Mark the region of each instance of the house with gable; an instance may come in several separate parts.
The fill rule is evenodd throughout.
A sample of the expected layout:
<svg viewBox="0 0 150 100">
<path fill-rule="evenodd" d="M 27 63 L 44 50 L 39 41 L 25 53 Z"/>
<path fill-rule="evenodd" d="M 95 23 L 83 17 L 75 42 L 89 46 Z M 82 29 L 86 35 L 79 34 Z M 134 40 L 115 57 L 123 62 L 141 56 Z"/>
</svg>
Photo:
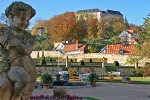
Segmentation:
<svg viewBox="0 0 150 100">
<path fill-rule="evenodd" d="M 123 43 L 117 44 L 110 44 L 101 49 L 102 50 L 98 53 L 107 54 L 121 54 L 128 55 L 132 55 L 136 54 L 136 50 L 134 44 L 137 44 L 137 33 L 133 30 L 124 30 L 119 36 L 123 41 L 124 39 Z"/>
<path fill-rule="evenodd" d="M 123 44 L 109 44 L 111 45 L 107 45 L 106 48 L 106 54 L 115 54 L 128 55 L 135 55 L 136 54 L 136 50 L 134 45 L 132 44 L 125 45 Z"/>
<path fill-rule="evenodd" d="M 137 42 L 137 33 L 133 30 L 124 30 L 119 36 L 121 39 L 127 42 L 127 44 L 136 44 Z"/>
<path fill-rule="evenodd" d="M 85 53 L 86 49 L 86 44 L 79 44 L 77 40 L 76 43 L 66 41 L 66 42 L 55 43 L 54 46 L 53 52 L 54 51 L 58 51 L 62 53 L 69 54 L 74 54 Z"/>
<path fill-rule="evenodd" d="M 135 44 L 126 44 L 128 45 L 122 44 L 110 44 L 106 46 L 102 49 L 104 50 L 102 50 L 98 53 L 107 54 L 114 54 L 127 55 L 135 55 L 136 53 L 136 49 L 134 45 Z"/>
</svg>

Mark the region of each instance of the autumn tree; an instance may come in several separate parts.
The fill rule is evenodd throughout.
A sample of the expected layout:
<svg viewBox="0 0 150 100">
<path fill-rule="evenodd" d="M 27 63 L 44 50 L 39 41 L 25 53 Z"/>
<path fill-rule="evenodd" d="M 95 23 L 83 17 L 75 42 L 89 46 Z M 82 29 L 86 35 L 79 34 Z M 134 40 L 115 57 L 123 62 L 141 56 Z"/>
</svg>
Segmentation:
<svg viewBox="0 0 150 100">
<path fill-rule="evenodd" d="M 145 19 L 144 17 L 144 23 L 142 29 L 138 34 L 138 36 L 139 42 L 138 40 L 139 44 L 137 45 L 138 55 L 142 56 L 140 57 L 145 57 L 150 58 L 150 12 Z"/>
<path fill-rule="evenodd" d="M 83 37 L 84 39 L 87 35 L 87 28 L 86 21 L 83 19 L 79 19 L 81 20 L 77 20 L 76 29 L 76 36 L 74 36 L 73 40 L 79 40 L 77 41 L 81 42 L 83 41 Z"/>
<path fill-rule="evenodd" d="M 10 24 L 8 19 L 4 13 L 1 13 L 0 20 L 0 27 L 6 26 L 10 26 L 8 25 Z"/>
<path fill-rule="evenodd" d="M 6 27 L 6 24 L 0 22 L 0 27 Z"/>
<path fill-rule="evenodd" d="M 114 36 L 110 39 L 112 43 L 112 44 L 116 44 L 121 42 L 121 38 L 120 40 L 119 36 Z"/>
<path fill-rule="evenodd" d="M 136 25 L 132 23 L 129 25 L 129 29 L 132 30 L 133 30 L 138 33 L 140 30 L 141 32 L 142 27 L 143 26 L 140 26 Z"/>
<path fill-rule="evenodd" d="M 124 31 L 124 26 L 125 28 L 123 20 L 119 19 L 121 18 L 115 17 L 110 17 L 108 18 L 103 18 L 101 19 L 99 24 L 98 27 L 98 34 L 97 32 L 98 37 L 107 38 L 109 39 L 115 35 L 119 35 L 122 31 L 123 29 Z"/>
<path fill-rule="evenodd" d="M 51 42 L 49 29 L 50 21 L 51 20 L 44 20 L 40 18 L 36 19 L 34 27 L 32 27 L 32 29 L 31 34 L 35 35 L 36 33 L 36 28 L 41 27 L 45 28 L 44 29 L 44 31 L 41 36 L 37 36 L 36 39 L 37 42 L 35 46 L 34 45 L 34 50 L 52 50 L 53 46 Z"/>
<path fill-rule="evenodd" d="M 81 39 L 79 38 L 85 35 L 83 34 L 82 33 L 82 29 L 80 29 L 84 27 L 78 27 L 83 25 L 80 24 L 82 23 L 77 22 L 76 16 L 75 16 L 74 12 L 64 12 L 66 13 L 55 16 L 52 18 L 51 18 L 50 22 L 50 26 L 49 26 L 50 28 L 51 38 L 53 42 L 56 41 L 54 42 L 66 41 L 66 40 L 75 42 L 77 39 Z"/>
<path fill-rule="evenodd" d="M 97 33 L 98 29 L 97 28 L 98 20 L 91 17 L 92 18 L 87 19 L 87 32 L 89 37 L 97 37 Z"/>
</svg>

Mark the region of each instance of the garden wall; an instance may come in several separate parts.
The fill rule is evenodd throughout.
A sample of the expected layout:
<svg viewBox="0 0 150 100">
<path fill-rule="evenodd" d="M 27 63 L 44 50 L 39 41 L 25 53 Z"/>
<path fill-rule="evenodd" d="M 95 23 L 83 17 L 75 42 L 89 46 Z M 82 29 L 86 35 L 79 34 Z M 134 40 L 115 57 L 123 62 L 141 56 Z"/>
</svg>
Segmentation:
<svg viewBox="0 0 150 100">
<path fill-rule="evenodd" d="M 120 66 L 124 66 L 128 64 L 126 64 L 126 59 L 130 56 L 128 55 L 123 55 L 109 54 L 92 53 L 80 54 L 73 54 L 67 55 L 56 51 L 34 51 L 31 53 L 31 57 L 33 58 L 37 58 L 38 54 L 40 58 L 41 56 L 42 58 L 42 52 L 44 56 L 47 57 L 59 57 L 66 58 L 68 56 L 68 58 L 75 58 L 77 59 L 77 63 L 78 62 L 84 58 L 103 58 L 103 57 L 107 58 L 107 63 L 113 63 L 114 61 L 118 61 L 120 65 Z M 141 60 L 143 61 L 139 61 L 139 66 L 143 66 L 146 61 L 147 60 Z"/>
<path fill-rule="evenodd" d="M 45 65 L 36 65 L 36 67 L 38 75 L 42 75 L 43 73 L 47 73 L 46 72 L 51 74 L 54 75 L 56 74 L 57 70 L 60 71 L 62 71 L 62 67 L 53 66 Z M 74 69 L 77 73 L 76 74 L 82 73 L 86 73 L 89 68 L 94 68 L 94 70 L 97 74 L 101 76 L 103 75 L 107 75 L 109 74 L 104 71 L 106 70 L 100 67 L 89 67 L 79 66 L 77 67 L 73 67 Z M 121 75 L 134 75 L 135 68 L 133 67 L 122 67 L 124 68 L 118 67 L 117 70 L 118 73 L 119 71 Z M 65 67 L 64 65 L 63 67 Z"/>
</svg>

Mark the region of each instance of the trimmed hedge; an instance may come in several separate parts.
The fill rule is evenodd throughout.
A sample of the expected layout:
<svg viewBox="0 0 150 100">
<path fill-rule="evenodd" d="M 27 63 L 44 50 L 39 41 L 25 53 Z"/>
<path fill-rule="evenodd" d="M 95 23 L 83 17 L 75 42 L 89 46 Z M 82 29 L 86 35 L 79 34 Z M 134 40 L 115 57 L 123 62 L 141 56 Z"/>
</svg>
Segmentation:
<svg viewBox="0 0 150 100">
<path fill-rule="evenodd" d="M 63 71 L 68 71 L 68 68 L 67 67 L 63 67 L 62 70 Z"/>
<path fill-rule="evenodd" d="M 40 65 L 46 65 L 46 61 L 45 57 L 42 57 L 41 61 L 40 59 Z"/>
<path fill-rule="evenodd" d="M 114 61 L 113 66 L 119 66 L 119 65 L 118 61 Z"/>
<path fill-rule="evenodd" d="M 52 62 L 53 60 L 50 56 L 48 59 L 49 62 Z"/>
<path fill-rule="evenodd" d="M 90 57 L 89 62 L 92 63 L 92 59 Z"/>
<path fill-rule="evenodd" d="M 149 62 L 145 62 L 145 66 L 144 64 L 145 67 L 149 65 L 150 63 Z"/>
<path fill-rule="evenodd" d="M 117 71 L 117 67 L 113 66 L 105 66 L 105 71 L 108 72 L 113 71 Z"/>
<path fill-rule="evenodd" d="M 78 66 L 80 66 L 85 65 L 84 61 L 82 60 L 80 60 L 78 64 Z"/>
<path fill-rule="evenodd" d="M 103 62 L 104 58 L 86 58 L 81 59 L 85 62 L 90 62 L 90 59 L 91 59 L 92 62 Z M 107 58 L 105 58 L 105 61 L 107 61 Z"/>
</svg>

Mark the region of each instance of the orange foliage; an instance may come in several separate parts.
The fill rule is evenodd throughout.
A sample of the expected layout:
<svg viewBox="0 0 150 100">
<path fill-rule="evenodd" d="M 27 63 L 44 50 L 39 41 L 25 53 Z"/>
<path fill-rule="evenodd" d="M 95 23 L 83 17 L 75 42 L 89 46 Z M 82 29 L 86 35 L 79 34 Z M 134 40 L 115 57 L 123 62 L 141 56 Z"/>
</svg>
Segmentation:
<svg viewBox="0 0 150 100">
<path fill-rule="evenodd" d="M 98 25 L 98 20 L 91 17 L 91 19 L 90 17 L 87 21 L 87 28 L 88 36 L 96 36 L 98 31 L 97 26 L 98 28 L 97 23 Z"/>
<path fill-rule="evenodd" d="M 56 42 L 64 41 L 66 40 L 71 41 L 71 35 L 73 35 L 76 31 L 75 29 L 76 25 L 76 21 L 75 17 L 74 12 L 66 12 L 66 13 L 59 15 L 53 17 L 50 22 L 50 30 L 52 41 L 58 41 Z"/>
</svg>

